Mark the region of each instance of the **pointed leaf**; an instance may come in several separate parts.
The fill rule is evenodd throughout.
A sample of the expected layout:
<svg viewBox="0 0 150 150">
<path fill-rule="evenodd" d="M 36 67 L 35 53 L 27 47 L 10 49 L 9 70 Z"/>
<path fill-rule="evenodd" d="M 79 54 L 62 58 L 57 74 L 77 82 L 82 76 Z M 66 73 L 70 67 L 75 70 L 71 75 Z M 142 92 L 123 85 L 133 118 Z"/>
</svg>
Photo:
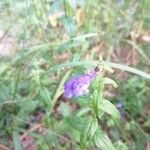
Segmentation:
<svg viewBox="0 0 150 150">
<path fill-rule="evenodd" d="M 19 133 L 15 131 L 13 131 L 13 143 L 14 141 L 15 150 L 22 150 L 21 144 L 20 140 Z"/>
<path fill-rule="evenodd" d="M 66 118 L 67 121 L 72 127 L 80 132 L 83 132 L 84 131 L 84 127 L 86 123 L 87 122 L 83 121 L 85 120 L 80 117 L 72 116 L 70 116 Z"/>
<path fill-rule="evenodd" d="M 75 21 L 69 16 L 65 15 L 62 17 L 61 16 L 61 21 L 62 21 L 66 31 L 67 31 L 70 36 L 72 36 L 75 32 L 77 28 Z"/>
<path fill-rule="evenodd" d="M 98 121 L 96 119 L 91 121 L 88 133 L 89 138 L 92 139 L 95 133 L 98 128 Z"/>
<path fill-rule="evenodd" d="M 115 150 L 115 149 L 111 141 L 107 135 L 107 134 L 102 131 L 103 130 L 97 129 L 94 136 L 92 140 L 95 145 L 99 148 L 103 150 Z"/>
<path fill-rule="evenodd" d="M 120 118 L 120 113 L 118 109 L 117 109 L 115 105 L 114 105 L 109 101 L 105 99 L 102 99 L 101 106 L 100 104 L 100 109 L 114 117 L 118 119 Z"/>
<path fill-rule="evenodd" d="M 111 79 L 106 77 L 105 79 L 104 77 L 104 84 L 112 84 L 116 89 L 118 86 L 115 81 Z"/>
</svg>

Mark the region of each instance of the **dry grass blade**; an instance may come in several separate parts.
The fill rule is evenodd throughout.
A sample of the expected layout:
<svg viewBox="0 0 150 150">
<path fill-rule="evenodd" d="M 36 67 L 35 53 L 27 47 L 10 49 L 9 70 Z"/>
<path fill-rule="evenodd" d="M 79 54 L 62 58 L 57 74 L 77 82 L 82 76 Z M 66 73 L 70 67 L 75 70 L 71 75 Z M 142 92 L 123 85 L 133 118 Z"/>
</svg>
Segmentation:
<svg viewBox="0 0 150 150">
<path fill-rule="evenodd" d="M 1 144 L 0 145 L 0 150 L 11 150 L 9 148 Z"/>
</svg>

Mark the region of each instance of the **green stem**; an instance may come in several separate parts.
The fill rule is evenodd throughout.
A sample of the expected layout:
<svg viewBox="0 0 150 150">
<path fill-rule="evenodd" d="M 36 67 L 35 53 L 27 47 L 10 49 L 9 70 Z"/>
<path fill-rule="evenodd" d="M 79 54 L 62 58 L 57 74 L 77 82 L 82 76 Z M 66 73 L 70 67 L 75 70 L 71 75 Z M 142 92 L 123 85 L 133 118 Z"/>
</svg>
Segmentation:
<svg viewBox="0 0 150 150">
<path fill-rule="evenodd" d="M 13 101 L 15 99 L 16 95 L 19 82 L 21 70 L 21 61 L 20 59 L 19 65 L 19 69 L 17 74 L 16 85 L 15 83 L 15 88 L 12 99 Z"/>
</svg>

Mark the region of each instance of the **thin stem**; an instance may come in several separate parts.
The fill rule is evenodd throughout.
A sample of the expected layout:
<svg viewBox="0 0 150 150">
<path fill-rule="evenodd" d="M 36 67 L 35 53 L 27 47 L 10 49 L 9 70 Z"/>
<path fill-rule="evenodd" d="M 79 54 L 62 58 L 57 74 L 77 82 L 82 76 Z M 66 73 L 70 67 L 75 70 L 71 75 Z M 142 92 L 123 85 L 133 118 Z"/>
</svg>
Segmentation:
<svg viewBox="0 0 150 150">
<path fill-rule="evenodd" d="M 64 8 L 65 14 L 67 14 L 67 11 L 66 2 L 67 1 L 63 0 Z"/>
<path fill-rule="evenodd" d="M 24 100 L 12 100 L 14 101 L 10 100 L 7 100 L 1 103 L 0 102 L 0 106 L 7 105 L 8 104 L 21 103 L 27 101 L 26 99 Z"/>
<path fill-rule="evenodd" d="M 16 96 L 18 86 L 20 77 L 21 69 L 21 60 L 20 58 L 19 65 L 19 69 L 17 75 L 16 83 L 15 86 L 15 90 L 14 91 L 12 100 L 14 101 L 14 100 Z"/>
<path fill-rule="evenodd" d="M 127 116 L 133 121 L 134 121 L 134 122 L 137 127 L 143 134 L 147 140 L 150 140 L 150 138 L 144 131 L 140 126 L 132 117 L 128 112 L 126 112 Z"/>
</svg>

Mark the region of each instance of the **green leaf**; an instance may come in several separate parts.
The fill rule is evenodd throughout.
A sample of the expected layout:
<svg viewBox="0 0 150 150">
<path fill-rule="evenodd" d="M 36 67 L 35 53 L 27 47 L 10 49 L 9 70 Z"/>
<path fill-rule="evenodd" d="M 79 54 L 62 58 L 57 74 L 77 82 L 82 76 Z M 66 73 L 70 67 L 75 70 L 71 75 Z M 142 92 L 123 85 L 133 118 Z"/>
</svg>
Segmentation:
<svg viewBox="0 0 150 150">
<path fill-rule="evenodd" d="M 4 63 L 6 64 L 1 64 L 0 71 L 0 75 L 6 71 L 9 67 L 9 64 L 8 64 Z"/>
<path fill-rule="evenodd" d="M 58 51 L 62 52 L 68 49 L 72 49 L 71 48 L 77 47 L 85 43 L 87 41 L 83 39 L 79 40 L 77 39 L 75 40 L 70 40 L 66 42 L 62 43 L 60 43 L 58 47 Z"/>
<path fill-rule="evenodd" d="M 90 126 L 88 130 L 89 130 L 88 133 L 89 138 L 92 139 L 95 133 L 98 128 L 98 122 L 96 118 L 94 121 L 93 119 L 90 123 Z"/>
<path fill-rule="evenodd" d="M 87 138 L 86 134 L 84 133 L 82 133 L 80 137 L 80 148 L 81 150 L 84 149 L 82 150 L 86 149 L 87 145 L 88 145 Z"/>
<path fill-rule="evenodd" d="M 116 149 L 117 150 L 129 150 L 129 149 L 125 144 L 124 142 L 123 144 L 123 142 L 119 140 L 120 141 L 117 141 L 114 145 Z"/>
<path fill-rule="evenodd" d="M 112 84 L 116 89 L 118 86 L 115 81 L 111 79 L 106 77 L 105 79 L 104 77 L 104 84 Z"/>
<path fill-rule="evenodd" d="M 18 113 L 18 114 L 31 113 L 38 107 L 39 102 L 38 101 L 34 101 L 26 100 L 27 101 L 22 101 L 22 103 L 19 103 L 19 105 L 21 108 Z"/>
<path fill-rule="evenodd" d="M 55 93 L 52 100 L 52 105 L 51 108 L 52 106 L 51 111 L 52 109 L 55 105 L 55 104 L 59 97 L 63 92 L 63 87 L 67 79 L 71 73 L 71 70 L 67 72 L 66 71 L 65 75 L 64 75 L 59 83 L 59 84 Z"/>
<path fill-rule="evenodd" d="M 86 122 L 83 118 L 74 116 L 70 116 L 66 118 L 67 121 L 72 127 L 80 132 L 83 132 L 84 130 L 85 125 L 89 123 L 86 123 Z"/>
<path fill-rule="evenodd" d="M 132 67 L 129 67 L 129 66 L 117 63 L 115 63 L 107 61 L 103 61 L 103 63 L 106 67 L 107 66 L 118 69 L 132 73 L 140 76 L 147 79 L 150 79 L 150 74 L 147 73 L 143 71 L 136 69 Z M 83 61 L 69 62 L 56 65 L 52 67 L 48 70 L 49 72 L 61 70 L 60 69 L 71 67 L 78 66 L 88 66 L 90 67 L 99 65 L 100 62 L 98 61 L 91 61 L 87 60 L 89 61 Z"/>
<path fill-rule="evenodd" d="M 77 116 L 79 117 L 90 112 L 91 110 L 91 108 L 89 107 L 84 107 L 82 108 L 78 111 Z"/>
<path fill-rule="evenodd" d="M 65 29 L 68 33 L 68 34 L 72 36 L 75 32 L 77 28 L 75 21 L 72 19 L 72 17 L 65 15 L 65 16 L 61 18 L 62 23 L 63 22 Z"/>
<path fill-rule="evenodd" d="M 37 141 L 39 149 L 42 150 L 49 150 L 49 146 L 41 139 L 40 139 Z M 53 136 L 53 138 L 54 138 L 54 137 Z"/>
<path fill-rule="evenodd" d="M 81 106 L 89 106 L 91 104 L 90 97 L 88 95 L 84 95 L 76 98 L 73 98 L 73 101 Z"/>
<path fill-rule="evenodd" d="M 77 2 L 78 1 L 72 0 L 66 0 L 69 5 L 70 5 L 73 10 L 76 10 Z"/>
<path fill-rule="evenodd" d="M 150 119 L 148 119 L 144 124 L 143 126 L 148 129 L 150 129 Z"/>
<path fill-rule="evenodd" d="M 69 106 L 67 106 L 69 105 L 63 102 L 60 104 L 60 110 L 64 117 L 66 117 L 70 115 L 71 111 Z"/>
<path fill-rule="evenodd" d="M 52 105 L 51 104 L 51 95 L 49 94 L 51 94 L 48 90 L 48 89 L 44 87 L 40 87 L 40 91 L 39 89 L 40 93 L 39 91 L 40 96 L 40 100 L 45 104 L 48 106 Z"/>
<path fill-rule="evenodd" d="M 13 138 L 13 139 L 15 150 L 22 150 L 21 145 L 19 134 L 17 131 L 13 131 L 13 136 L 12 134 Z"/>
<path fill-rule="evenodd" d="M 114 105 L 109 101 L 105 99 L 102 99 L 100 107 L 100 109 L 114 117 L 118 119 L 120 118 L 120 114 L 119 110 L 114 106 L 116 105 Z"/>
<path fill-rule="evenodd" d="M 103 60 L 102 63 L 102 67 L 106 70 L 111 73 L 115 72 L 114 71 L 110 66 L 103 64 Z"/>
<path fill-rule="evenodd" d="M 95 145 L 99 148 L 103 150 L 115 150 L 115 149 L 111 141 L 107 135 L 107 134 L 102 131 L 103 130 L 97 129 L 94 136 L 92 140 Z"/>
</svg>

